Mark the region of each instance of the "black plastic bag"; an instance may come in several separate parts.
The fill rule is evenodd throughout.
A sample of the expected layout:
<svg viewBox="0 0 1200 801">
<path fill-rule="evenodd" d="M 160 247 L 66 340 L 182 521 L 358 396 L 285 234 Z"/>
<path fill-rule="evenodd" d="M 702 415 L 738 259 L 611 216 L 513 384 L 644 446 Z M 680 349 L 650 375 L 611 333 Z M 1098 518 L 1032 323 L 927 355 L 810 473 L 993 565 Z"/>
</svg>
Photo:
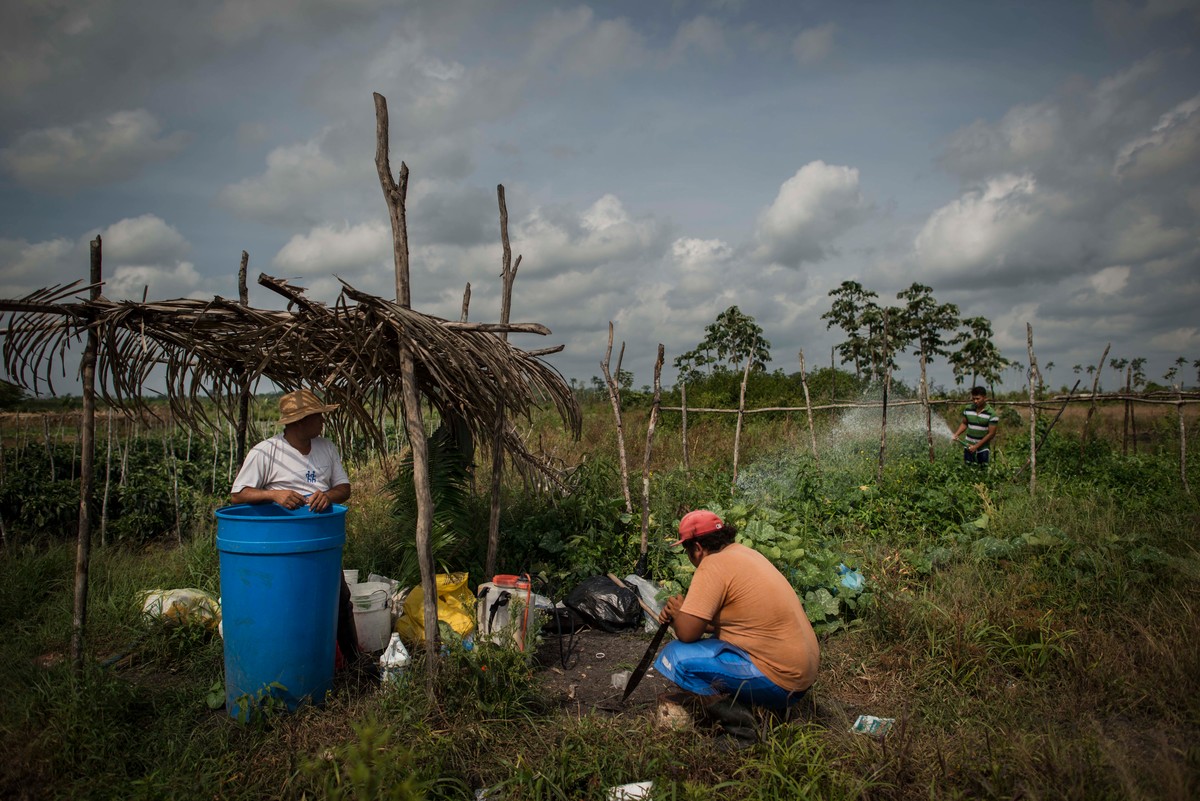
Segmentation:
<svg viewBox="0 0 1200 801">
<path fill-rule="evenodd" d="M 640 624 L 641 612 L 637 597 L 632 591 L 618 586 L 606 576 L 596 576 L 583 580 L 567 597 L 563 602 L 580 615 L 593 626 L 609 632 L 621 631 L 635 627 Z"/>
</svg>

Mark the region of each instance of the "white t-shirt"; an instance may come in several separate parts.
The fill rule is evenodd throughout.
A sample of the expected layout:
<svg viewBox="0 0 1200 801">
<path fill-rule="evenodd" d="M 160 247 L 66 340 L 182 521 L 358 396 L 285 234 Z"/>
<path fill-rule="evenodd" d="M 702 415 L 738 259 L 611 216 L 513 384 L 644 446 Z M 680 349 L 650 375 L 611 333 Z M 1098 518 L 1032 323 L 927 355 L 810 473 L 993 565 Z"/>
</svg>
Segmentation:
<svg viewBox="0 0 1200 801">
<path fill-rule="evenodd" d="M 254 446 L 248 454 L 235 479 L 231 491 L 235 494 L 248 487 L 270 490 L 288 489 L 306 496 L 317 490 L 326 491 L 349 481 L 336 448 L 330 441 L 322 437 L 312 439 L 309 455 L 302 454 L 289 443 L 281 433 Z"/>
</svg>

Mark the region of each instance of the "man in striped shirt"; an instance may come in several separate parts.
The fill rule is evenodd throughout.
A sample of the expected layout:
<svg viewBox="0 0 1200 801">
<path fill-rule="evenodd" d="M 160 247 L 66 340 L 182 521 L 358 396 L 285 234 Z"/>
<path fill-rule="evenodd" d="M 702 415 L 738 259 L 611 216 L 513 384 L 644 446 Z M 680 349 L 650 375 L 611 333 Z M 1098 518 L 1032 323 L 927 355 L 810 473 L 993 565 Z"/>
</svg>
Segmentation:
<svg viewBox="0 0 1200 801">
<path fill-rule="evenodd" d="M 980 385 L 971 389 L 971 404 L 963 408 L 961 424 L 953 435 L 951 440 L 958 441 L 965 431 L 964 459 L 966 463 L 987 465 L 990 454 L 989 444 L 997 434 L 998 418 L 994 410 L 987 402 L 987 390 Z"/>
</svg>

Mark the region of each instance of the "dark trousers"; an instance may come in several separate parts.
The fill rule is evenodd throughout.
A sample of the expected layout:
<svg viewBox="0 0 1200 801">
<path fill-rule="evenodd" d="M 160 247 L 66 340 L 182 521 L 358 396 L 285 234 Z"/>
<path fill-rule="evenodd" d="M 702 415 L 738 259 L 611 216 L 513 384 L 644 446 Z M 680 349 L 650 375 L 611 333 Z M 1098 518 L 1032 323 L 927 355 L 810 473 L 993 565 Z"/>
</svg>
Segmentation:
<svg viewBox="0 0 1200 801">
<path fill-rule="evenodd" d="M 337 642 L 343 657 L 348 663 L 359 657 L 359 651 L 356 628 L 353 613 L 350 589 L 342 574 L 337 623 Z"/>
</svg>

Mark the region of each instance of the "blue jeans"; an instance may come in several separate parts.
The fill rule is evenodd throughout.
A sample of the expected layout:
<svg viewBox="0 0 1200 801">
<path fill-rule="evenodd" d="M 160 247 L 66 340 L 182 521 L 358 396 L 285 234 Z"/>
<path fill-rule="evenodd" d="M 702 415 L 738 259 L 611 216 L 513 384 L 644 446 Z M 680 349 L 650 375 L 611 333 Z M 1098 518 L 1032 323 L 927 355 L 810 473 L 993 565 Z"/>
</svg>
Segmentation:
<svg viewBox="0 0 1200 801">
<path fill-rule="evenodd" d="M 691 643 L 673 641 L 666 646 L 656 659 L 654 666 L 664 676 L 684 690 L 701 695 L 729 693 L 739 702 L 779 709 L 783 709 L 800 700 L 806 691 L 788 691 L 775 684 L 752 663 L 747 653 L 739 647 L 715 638 L 707 638 Z"/>
<path fill-rule="evenodd" d="M 989 460 L 990 449 L 986 448 L 974 452 L 964 449 L 964 462 L 970 464 L 987 465 Z"/>
</svg>

